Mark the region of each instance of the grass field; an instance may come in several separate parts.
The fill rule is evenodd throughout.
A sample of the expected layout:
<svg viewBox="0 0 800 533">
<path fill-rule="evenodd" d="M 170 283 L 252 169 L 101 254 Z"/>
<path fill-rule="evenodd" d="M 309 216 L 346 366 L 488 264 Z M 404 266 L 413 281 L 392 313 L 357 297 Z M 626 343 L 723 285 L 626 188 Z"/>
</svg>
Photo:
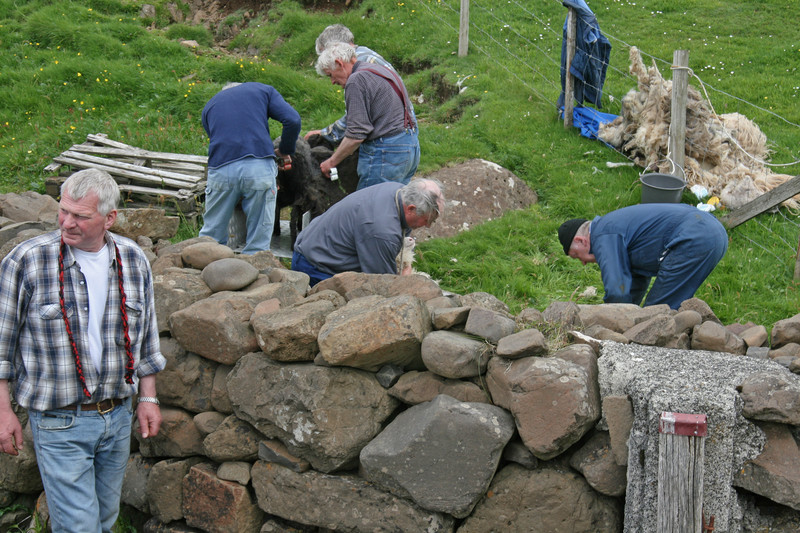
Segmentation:
<svg viewBox="0 0 800 533">
<path fill-rule="evenodd" d="M 526 211 L 514 212 L 450 239 L 422 243 L 418 268 L 441 280 L 442 287 L 456 292 L 487 291 L 506 301 L 514 311 L 530 306 L 542 309 L 557 299 L 600 304 L 603 292 L 598 269 L 564 257 L 554 233 L 564 218 L 600 214 L 640 201 L 639 168 L 606 168 L 606 162 L 625 162 L 625 157 L 562 126 L 555 106 L 560 90 L 559 71 L 562 25 L 567 11 L 559 1 L 537 2 L 472 0 L 469 55 L 458 57 L 458 0 L 354 1 L 350 9 L 325 10 L 342 2 L 270 2 L 262 12 L 235 11 L 205 27 L 171 21 L 166 0 L 155 1 L 156 17 L 140 19 L 141 3 L 128 0 L 0 0 L 0 128 L 0 192 L 44 190 L 44 168 L 54 156 L 94 132 L 150 150 L 206 154 L 207 139 L 199 121 L 203 104 L 228 81 L 258 81 L 274 85 L 301 114 L 304 131 L 325 126 L 343 113 L 341 90 L 314 73 L 314 38 L 327 25 L 339 21 L 352 29 L 358 42 L 379 51 L 402 72 L 420 120 L 421 175 L 451 163 L 481 157 L 506 167 L 539 193 L 540 203 Z M 800 4 L 775 1 L 658 0 L 631 1 L 597 0 L 589 2 L 612 45 L 611 65 L 604 89 L 603 111 L 618 113 L 620 100 L 637 82 L 628 75 L 628 45 L 637 45 L 668 79 L 673 49 L 689 49 L 691 68 L 705 85 L 716 112 L 739 112 L 755 121 L 769 138 L 773 162 L 787 164 L 800 160 L 800 82 L 800 27 L 789 22 L 800 17 Z M 800 284 L 792 279 L 800 218 L 787 210 L 763 215 L 730 231 L 729 252 L 698 292 L 725 323 L 750 321 L 768 325 L 799 312 Z M 198 52 L 179 45 L 179 39 L 195 39 L 200 45 Z M 235 35 L 222 51 L 213 49 L 212 42 Z M 597 297 L 578 297 L 590 286 L 598 287 Z M 775 171 L 799 175 L 797 164 Z M 176 2 L 186 15 L 189 7 Z"/>
</svg>

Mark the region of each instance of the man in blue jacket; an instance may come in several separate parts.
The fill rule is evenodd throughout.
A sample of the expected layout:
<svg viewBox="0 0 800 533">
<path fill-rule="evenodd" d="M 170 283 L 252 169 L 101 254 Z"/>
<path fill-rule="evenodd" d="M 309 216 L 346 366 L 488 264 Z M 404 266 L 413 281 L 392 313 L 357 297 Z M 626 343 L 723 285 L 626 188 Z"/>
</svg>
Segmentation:
<svg viewBox="0 0 800 533">
<path fill-rule="evenodd" d="M 723 226 L 714 216 L 685 204 L 642 204 L 623 208 L 595 218 L 592 222 L 585 219 L 571 219 L 559 226 L 558 237 L 566 254 L 587 263 L 598 263 L 605 290 L 604 303 L 641 303 L 653 276 L 656 278 L 644 305 L 668 304 L 672 309 L 678 309 L 681 303 L 692 296 L 725 254 L 728 244 L 727 234 Z"/>
<path fill-rule="evenodd" d="M 242 253 L 249 254 L 270 249 L 275 214 L 277 165 L 277 158 L 290 162 L 301 127 L 301 117 L 272 86 L 254 82 L 231 84 L 211 98 L 202 111 L 202 124 L 210 138 L 204 221 L 200 235 L 212 237 L 221 244 L 227 244 L 229 220 L 240 199 L 246 217 L 247 235 Z M 283 126 L 279 148 L 275 150 L 269 129 L 268 119 L 278 120 Z"/>
</svg>

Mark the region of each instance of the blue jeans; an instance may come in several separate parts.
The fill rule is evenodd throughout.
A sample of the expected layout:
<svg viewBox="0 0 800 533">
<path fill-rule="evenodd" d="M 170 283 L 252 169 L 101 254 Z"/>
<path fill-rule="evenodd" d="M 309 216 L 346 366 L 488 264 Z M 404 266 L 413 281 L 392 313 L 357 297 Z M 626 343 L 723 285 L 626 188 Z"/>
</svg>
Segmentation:
<svg viewBox="0 0 800 533">
<path fill-rule="evenodd" d="M 390 137 L 385 137 L 361 143 L 359 150 L 357 171 L 359 178 L 357 190 L 380 183 L 391 181 L 406 184 L 410 181 L 417 169 L 420 159 L 420 149 L 418 137 L 418 130 L 415 128 L 406 130 L 401 134 Z"/>
<path fill-rule="evenodd" d="M 291 267 L 292 271 L 302 272 L 308 274 L 310 278 L 310 286 L 314 286 L 321 281 L 331 278 L 333 275 L 319 270 L 304 257 L 303 255 L 294 250 L 292 258 Z"/>
<path fill-rule="evenodd" d="M 209 170 L 205 193 L 205 204 L 204 223 L 199 236 L 209 236 L 221 244 L 227 244 L 229 235 L 229 221 L 240 198 L 246 218 L 247 234 L 245 246 L 241 253 L 250 254 L 270 249 L 275 215 L 277 163 L 274 158 L 255 158 L 249 157 Z"/>
<path fill-rule="evenodd" d="M 130 451 L 132 404 L 130 398 L 107 414 L 101 414 L 96 411 L 74 411 L 59 409 L 48 411 L 29 411 L 34 448 L 46 495 L 53 532 L 84 533 L 110 532 L 118 516 L 122 486 Z"/>
<path fill-rule="evenodd" d="M 692 298 L 697 290 L 726 253 L 728 245 L 728 236 L 723 226 L 709 215 L 692 224 L 693 235 L 700 236 L 682 242 L 668 251 L 662 260 L 655 280 L 645 300 L 645 306 L 667 303 L 672 309 L 678 309 L 683 301 Z"/>
</svg>

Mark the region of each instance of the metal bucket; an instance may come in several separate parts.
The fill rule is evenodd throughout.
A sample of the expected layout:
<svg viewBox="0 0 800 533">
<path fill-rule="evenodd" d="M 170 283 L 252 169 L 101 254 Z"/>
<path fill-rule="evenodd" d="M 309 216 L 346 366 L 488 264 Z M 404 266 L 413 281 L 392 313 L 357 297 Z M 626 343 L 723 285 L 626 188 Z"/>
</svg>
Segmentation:
<svg viewBox="0 0 800 533">
<path fill-rule="evenodd" d="M 686 184 L 681 178 L 668 174 L 652 173 L 643 175 L 639 178 L 642 184 L 642 192 L 641 203 L 679 203 Z"/>
</svg>

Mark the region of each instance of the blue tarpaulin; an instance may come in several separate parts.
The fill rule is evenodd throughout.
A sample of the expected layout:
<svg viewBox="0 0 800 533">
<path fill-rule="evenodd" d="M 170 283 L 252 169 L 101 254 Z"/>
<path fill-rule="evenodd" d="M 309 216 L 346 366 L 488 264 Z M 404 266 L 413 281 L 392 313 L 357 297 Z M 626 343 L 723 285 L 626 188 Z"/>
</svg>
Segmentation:
<svg viewBox="0 0 800 533">
<path fill-rule="evenodd" d="M 581 135 L 591 139 L 596 139 L 600 124 L 608 123 L 619 117 L 617 115 L 601 112 L 593 108 L 579 106 L 573 109 L 573 123 L 575 127 L 579 128 Z M 564 107 L 560 107 L 560 116 L 563 120 Z"/>
</svg>

